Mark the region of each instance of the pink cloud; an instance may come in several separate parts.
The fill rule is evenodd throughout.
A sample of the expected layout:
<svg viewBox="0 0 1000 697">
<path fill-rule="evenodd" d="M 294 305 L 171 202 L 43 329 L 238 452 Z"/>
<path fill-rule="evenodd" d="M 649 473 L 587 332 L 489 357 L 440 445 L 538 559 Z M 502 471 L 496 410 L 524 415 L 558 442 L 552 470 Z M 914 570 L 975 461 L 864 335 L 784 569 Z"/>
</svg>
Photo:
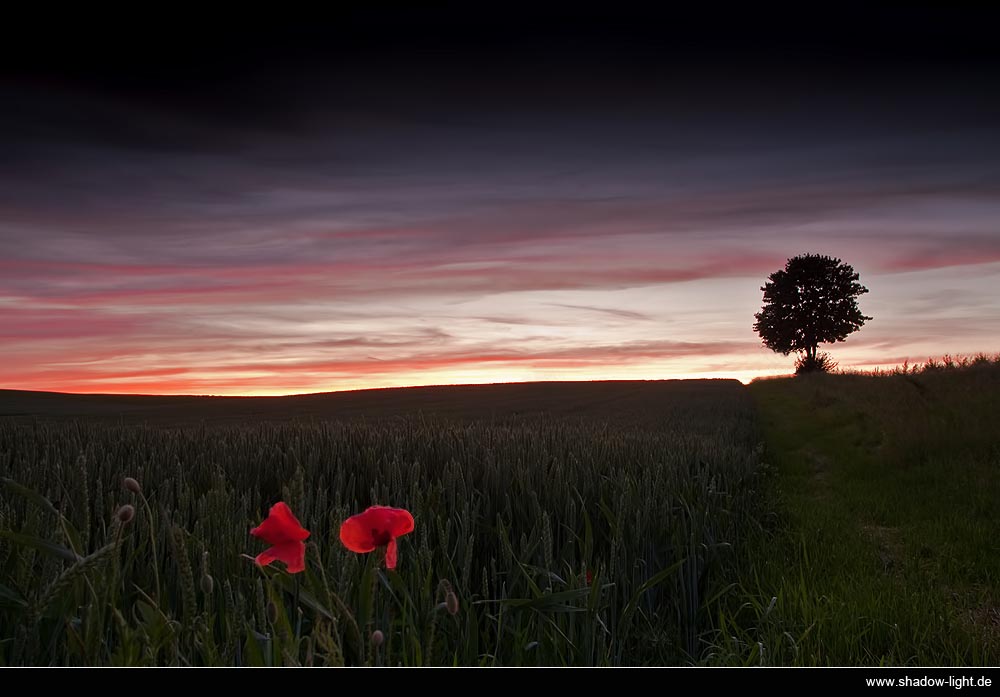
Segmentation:
<svg viewBox="0 0 1000 697">
<path fill-rule="evenodd" d="M 995 248 L 962 249 L 959 244 L 934 250 L 925 250 L 903 253 L 888 260 L 879 266 L 882 270 L 897 273 L 932 270 L 960 266 L 967 266 L 1000 262 L 1000 240 Z"/>
<path fill-rule="evenodd" d="M 68 339 L 95 336 L 118 336 L 132 334 L 142 325 L 142 321 L 135 317 L 116 315 L 90 309 L 27 309 L 7 307 L 0 307 L 0 339 L 14 340 L 18 339 L 31 340 Z"/>
</svg>

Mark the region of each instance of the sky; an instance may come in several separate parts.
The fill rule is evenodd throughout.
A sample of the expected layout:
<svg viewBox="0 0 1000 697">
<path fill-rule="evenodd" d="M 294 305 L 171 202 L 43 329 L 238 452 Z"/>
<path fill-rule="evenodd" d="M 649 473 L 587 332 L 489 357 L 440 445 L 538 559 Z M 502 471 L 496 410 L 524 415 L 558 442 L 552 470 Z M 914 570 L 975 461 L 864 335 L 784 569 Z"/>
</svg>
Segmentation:
<svg viewBox="0 0 1000 697">
<path fill-rule="evenodd" d="M 986 10 L 874 3 L 863 9 L 800 16 L 753 13 L 592 14 L 507 10 L 477 15 L 443 3 L 430 10 L 344 11 L 327 21 L 136 19 L 126 28 L 100 18 L 18 18 L 0 59 L 0 388 L 109 393 L 270 395 L 395 386 L 519 381 L 718 377 L 742 379 L 791 372 L 793 359 L 765 349 L 752 327 L 766 277 L 798 253 L 831 254 L 854 266 L 869 291 L 858 303 L 873 319 L 845 342 L 823 347 L 842 368 L 868 369 L 944 355 L 1000 351 L 1000 57 L 991 33 L 998 17 Z"/>
</svg>

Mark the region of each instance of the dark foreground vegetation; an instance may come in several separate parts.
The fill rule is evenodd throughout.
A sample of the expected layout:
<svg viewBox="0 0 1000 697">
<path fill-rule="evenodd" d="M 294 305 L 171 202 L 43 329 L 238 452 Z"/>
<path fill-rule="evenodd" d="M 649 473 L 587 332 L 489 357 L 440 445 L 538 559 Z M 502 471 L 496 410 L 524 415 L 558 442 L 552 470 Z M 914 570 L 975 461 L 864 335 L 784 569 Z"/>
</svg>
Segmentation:
<svg viewBox="0 0 1000 697">
<path fill-rule="evenodd" d="M 878 375 L 808 375 L 741 385 L 732 381 L 565 383 L 371 391 L 290 398 L 234 399 L 84 396 L 0 393 L 0 664 L 459 665 L 995 665 L 1000 659 L 1000 364 L 986 360 Z M 337 540 L 340 523 L 373 503 L 412 511 L 416 530 L 399 539 L 399 566 L 388 571 L 380 553 L 354 555 Z M 251 559 L 266 546 L 248 534 L 278 500 L 286 501 L 310 534 L 304 573 L 290 576 L 278 566 L 261 569 Z M 135 506 L 134 519 L 119 521 L 122 504 Z M 141 495 L 122 487 L 125 477 L 136 478 Z"/>
<path fill-rule="evenodd" d="M 713 608 L 730 581 L 724 570 L 753 515 L 758 452 L 749 394 L 735 381 L 506 386 L 390 391 L 272 400 L 211 400 L 20 395 L 24 400 L 48 400 L 50 418 L 28 417 L 16 394 L 8 393 L 6 410 L 20 412 L 0 423 L 0 468 L 8 480 L 0 508 L 0 662 L 11 664 L 466 664 L 675 664 L 698 660 L 713 626 Z M 372 504 L 392 505 L 412 511 L 417 529 L 399 540 L 399 568 L 381 568 L 381 554 L 351 554 L 337 539 L 342 520 Z M 252 563 L 262 545 L 247 534 L 279 499 L 287 503 L 310 532 L 304 573 L 293 576 Z M 121 504 L 135 505 L 135 519 L 122 525 L 115 514 Z M 82 404 L 93 404 L 98 418 L 74 419 Z M 138 480 L 142 497 L 123 489 L 126 476 Z M 181 426 L 169 425 L 171 402 Z"/>
</svg>

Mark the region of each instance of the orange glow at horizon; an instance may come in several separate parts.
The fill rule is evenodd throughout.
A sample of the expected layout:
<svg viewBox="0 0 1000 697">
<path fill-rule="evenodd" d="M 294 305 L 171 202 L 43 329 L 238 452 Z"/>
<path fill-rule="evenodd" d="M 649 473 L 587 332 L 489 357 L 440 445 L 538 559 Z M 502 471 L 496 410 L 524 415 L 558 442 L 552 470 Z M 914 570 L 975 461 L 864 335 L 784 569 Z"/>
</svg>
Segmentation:
<svg viewBox="0 0 1000 697">
<path fill-rule="evenodd" d="M 410 382 L 406 377 L 353 382 L 341 382 L 332 388 L 326 383 L 303 385 L 292 390 L 277 388 L 219 389 L 206 391 L 196 388 L 187 388 L 184 383 L 158 382 L 129 383 L 118 387 L 108 384 L 98 387 L 91 384 L 74 385 L 70 383 L 63 387 L 31 388 L 36 390 L 70 394 L 157 395 L 168 396 L 244 396 L 248 397 L 287 396 L 333 392 L 418 387 L 524 383 L 539 382 L 576 382 L 632 380 L 736 379 L 745 384 L 759 377 L 790 375 L 789 371 L 747 371 L 701 372 L 637 376 L 630 373 L 612 372 L 589 375 L 545 373 L 537 376 L 531 375 L 510 376 L 513 371 L 498 369 L 494 375 L 486 371 L 432 374 L 426 377 L 427 382 Z M 5 389 L 29 389 L 23 387 Z"/>
<path fill-rule="evenodd" d="M 73 304 L 71 299 L 37 302 L 35 309 L 0 299 L 0 321 L 6 329 L 5 359 L 0 365 L 0 388 L 81 393 L 270 396 L 392 387 L 506 382 L 728 378 L 748 382 L 756 377 L 791 374 L 795 360 L 764 349 L 749 324 L 759 304 L 759 275 L 723 276 L 611 289 L 517 290 L 444 301 L 437 293 L 410 296 L 406 309 L 380 299 L 355 299 L 340 305 L 276 300 L 255 304 L 209 294 L 197 311 L 160 300 L 139 303 L 125 292 L 116 303 L 91 308 Z M 970 354 L 1000 345 L 1000 330 L 987 322 L 972 323 L 952 317 L 951 308 L 921 300 L 920 291 L 933 284 L 959 288 L 988 311 L 993 280 L 1000 275 L 1000 263 L 895 273 L 861 272 L 872 291 L 861 307 L 876 318 L 843 343 L 822 346 L 843 369 L 889 368 L 950 354 Z"/>
<path fill-rule="evenodd" d="M 502 365 L 470 365 L 461 369 L 438 368 L 418 373 L 407 372 L 391 375 L 376 373 L 367 378 L 363 376 L 345 377 L 334 382 L 322 378 L 292 377 L 287 387 L 275 384 L 280 379 L 270 373 L 227 377 L 193 374 L 185 378 L 156 377 L 149 375 L 115 375 L 89 381 L 29 385 L 7 384 L 0 388 L 34 390 L 76 394 L 245 396 L 277 396 L 377 389 L 435 386 L 448 386 L 537 382 L 638 380 L 734 379 L 746 384 L 757 378 L 791 376 L 794 357 L 775 356 L 780 364 L 767 367 L 703 370 L 695 360 L 688 367 L 675 365 L 671 368 L 641 364 L 608 368 L 589 367 L 548 369 Z M 899 361 L 840 364 L 841 369 L 864 371 L 890 370 L 908 360 L 911 365 L 937 356 L 930 355 L 918 358 L 904 358 Z"/>
</svg>

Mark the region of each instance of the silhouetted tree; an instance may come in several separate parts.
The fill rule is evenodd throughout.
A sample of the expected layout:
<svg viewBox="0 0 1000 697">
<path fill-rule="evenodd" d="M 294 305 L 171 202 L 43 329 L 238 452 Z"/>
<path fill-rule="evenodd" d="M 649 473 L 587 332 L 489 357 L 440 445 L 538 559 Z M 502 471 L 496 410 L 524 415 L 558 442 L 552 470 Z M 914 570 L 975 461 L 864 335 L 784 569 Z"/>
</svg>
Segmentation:
<svg viewBox="0 0 1000 697">
<path fill-rule="evenodd" d="M 826 354 L 816 354 L 819 344 L 843 341 L 871 318 L 862 314 L 857 304 L 857 298 L 869 290 L 859 283 L 859 276 L 851 266 L 836 258 L 807 254 L 788 259 L 784 269 L 771 274 L 767 283 L 762 288 L 764 306 L 755 316 L 754 330 L 760 335 L 765 346 L 785 355 L 795 352 L 802 354 L 796 365 L 797 372 L 825 371 L 834 366 Z"/>
</svg>

